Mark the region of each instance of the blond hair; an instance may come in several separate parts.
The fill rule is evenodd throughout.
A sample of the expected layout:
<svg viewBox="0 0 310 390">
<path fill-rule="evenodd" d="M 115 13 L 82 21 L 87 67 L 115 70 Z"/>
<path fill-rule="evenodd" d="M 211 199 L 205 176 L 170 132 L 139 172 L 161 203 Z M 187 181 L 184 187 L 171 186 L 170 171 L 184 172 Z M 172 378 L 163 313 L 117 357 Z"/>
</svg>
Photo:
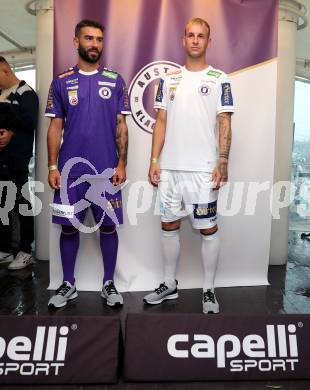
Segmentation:
<svg viewBox="0 0 310 390">
<path fill-rule="evenodd" d="M 207 21 L 201 18 L 195 17 L 188 21 L 185 26 L 184 34 L 186 37 L 186 28 L 191 24 L 198 24 L 202 26 L 205 26 L 208 30 L 208 39 L 210 36 L 210 30 L 211 32 L 210 26 Z"/>
</svg>

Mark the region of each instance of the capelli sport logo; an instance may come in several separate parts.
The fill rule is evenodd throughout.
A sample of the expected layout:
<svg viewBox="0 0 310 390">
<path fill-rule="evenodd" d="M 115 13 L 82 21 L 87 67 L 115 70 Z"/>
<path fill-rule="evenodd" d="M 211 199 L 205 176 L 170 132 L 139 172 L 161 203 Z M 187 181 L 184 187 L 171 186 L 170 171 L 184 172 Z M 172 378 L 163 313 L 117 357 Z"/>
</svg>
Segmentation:
<svg viewBox="0 0 310 390">
<path fill-rule="evenodd" d="M 65 361 L 68 339 L 70 328 L 67 326 L 37 326 L 34 338 L 30 338 L 25 336 L 16 336 L 8 340 L 0 336 L 0 376 L 5 376 L 18 374 L 22 376 L 58 376 L 61 370 L 65 365 Z"/>
<path fill-rule="evenodd" d="M 299 362 L 296 329 L 296 325 L 291 324 L 287 325 L 266 325 L 266 328 L 262 335 L 254 334 L 247 335 L 242 339 L 234 334 L 226 334 L 222 335 L 216 340 L 211 336 L 207 334 L 175 334 L 169 337 L 167 344 L 167 350 L 169 355 L 175 358 L 180 359 L 196 358 L 199 359 L 214 359 L 216 363 L 217 368 L 227 368 L 232 372 L 247 372 L 253 370 L 257 370 L 261 372 L 294 371 L 296 366 Z M 240 358 L 241 354 L 247 358 Z"/>
<path fill-rule="evenodd" d="M 137 125 L 143 130 L 151 134 L 155 125 L 155 113 L 153 106 L 154 101 L 157 91 L 160 78 L 162 77 L 167 73 L 178 69 L 182 66 L 176 63 L 168 61 L 157 61 L 148 64 L 139 71 L 134 77 L 129 89 L 130 103 L 132 111 L 132 117 Z"/>
</svg>

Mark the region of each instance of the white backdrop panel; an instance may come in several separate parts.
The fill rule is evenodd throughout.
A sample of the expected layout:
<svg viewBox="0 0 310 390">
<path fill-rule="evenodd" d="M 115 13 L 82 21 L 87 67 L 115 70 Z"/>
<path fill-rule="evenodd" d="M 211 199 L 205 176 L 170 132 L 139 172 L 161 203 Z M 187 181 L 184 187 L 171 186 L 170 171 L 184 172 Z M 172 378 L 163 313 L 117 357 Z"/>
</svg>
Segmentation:
<svg viewBox="0 0 310 390">
<path fill-rule="evenodd" d="M 268 284 L 267 277 L 271 227 L 270 190 L 261 192 L 258 196 L 254 215 L 245 215 L 249 182 L 269 182 L 269 188 L 273 178 L 276 105 L 277 60 L 272 61 L 231 75 L 236 112 L 233 116 L 233 137 L 229 168 L 230 180 L 231 184 L 221 190 L 219 205 L 223 215 L 219 217 L 221 244 L 220 262 L 216 280 L 216 286 L 247 286 Z M 124 214 L 124 225 L 118 229 L 119 237 L 119 250 L 115 281 L 120 291 L 152 290 L 162 279 L 163 264 L 160 243 L 160 220 L 156 205 L 157 192 L 146 182 L 151 146 L 151 135 L 141 130 L 130 119 L 128 120 L 130 136 L 127 176 L 129 181 L 123 192 Z M 92 234 L 81 234 L 81 241 L 76 266 L 76 282 L 78 290 L 99 291 L 102 286 L 103 267 L 100 252 L 97 232 Z M 200 240 L 199 233 L 193 231 L 187 219 L 182 223 L 181 236 L 181 245 L 182 251 L 178 274 L 179 288 L 196 288 L 202 286 L 202 269 L 200 255 Z M 59 247 L 60 226 L 51 224 L 50 255 L 50 289 L 56 289 L 62 281 L 62 274 Z M 227 216 L 226 196 L 238 181 L 244 188 L 243 192 L 233 198 L 233 205 L 237 205 L 239 210 L 235 215 Z M 248 206 L 253 204 L 252 200 Z"/>
</svg>

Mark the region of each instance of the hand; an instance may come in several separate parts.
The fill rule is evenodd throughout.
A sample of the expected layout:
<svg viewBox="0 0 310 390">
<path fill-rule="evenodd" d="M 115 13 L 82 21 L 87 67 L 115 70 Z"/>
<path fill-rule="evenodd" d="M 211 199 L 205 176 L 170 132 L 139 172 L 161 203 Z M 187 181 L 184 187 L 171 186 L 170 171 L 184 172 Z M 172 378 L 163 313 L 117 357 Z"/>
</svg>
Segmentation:
<svg viewBox="0 0 310 390">
<path fill-rule="evenodd" d="M 48 182 L 51 188 L 54 189 L 60 189 L 61 185 L 60 186 L 61 176 L 59 170 L 53 170 L 49 172 L 48 178 Z"/>
<path fill-rule="evenodd" d="M 212 175 L 212 181 L 214 182 L 214 186 L 213 190 L 217 190 L 224 185 L 225 185 L 228 180 L 228 171 L 227 169 L 228 165 L 228 161 L 226 160 L 220 160 L 217 167 L 213 170 Z"/>
<path fill-rule="evenodd" d="M 11 130 L 1 129 L 0 130 L 0 149 L 2 149 L 9 144 L 14 134 Z"/>
<path fill-rule="evenodd" d="M 154 186 L 158 186 L 160 179 L 160 167 L 158 163 L 152 163 L 150 164 L 149 173 L 149 179 L 150 183 Z"/>
<path fill-rule="evenodd" d="M 121 161 L 120 160 L 115 170 L 112 180 L 113 185 L 117 186 L 125 182 L 126 180 L 126 173 L 124 163 Z"/>
</svg>

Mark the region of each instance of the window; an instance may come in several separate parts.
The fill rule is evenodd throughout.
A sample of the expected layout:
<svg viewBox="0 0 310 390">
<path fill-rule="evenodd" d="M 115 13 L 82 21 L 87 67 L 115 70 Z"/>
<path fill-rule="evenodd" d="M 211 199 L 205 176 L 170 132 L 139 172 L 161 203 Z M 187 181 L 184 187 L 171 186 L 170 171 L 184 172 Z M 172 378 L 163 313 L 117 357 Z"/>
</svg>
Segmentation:
<svg viewBox="0 0 310 390">
<path fill-rule="evenodd" d="M 33 69 L 21 69 L 15 70 L 15 73 L 19 80 L 25 80 L 35 91 L 36 89 L 36 70 L 32 68 Z"/>
<path fill-rule="evenodd" d="M 294 200 L 291 204 L 290 209 L 290 230 L 305 231 L 310 231 L 310 119 L 309 115 L 310 105 L 310 83 L 301 81 L 295 81 L 295 99 L 294 120 L 295 124 L 293 150 L 292 181 L 295 185 L 296 189 Z"/>
</svg>

